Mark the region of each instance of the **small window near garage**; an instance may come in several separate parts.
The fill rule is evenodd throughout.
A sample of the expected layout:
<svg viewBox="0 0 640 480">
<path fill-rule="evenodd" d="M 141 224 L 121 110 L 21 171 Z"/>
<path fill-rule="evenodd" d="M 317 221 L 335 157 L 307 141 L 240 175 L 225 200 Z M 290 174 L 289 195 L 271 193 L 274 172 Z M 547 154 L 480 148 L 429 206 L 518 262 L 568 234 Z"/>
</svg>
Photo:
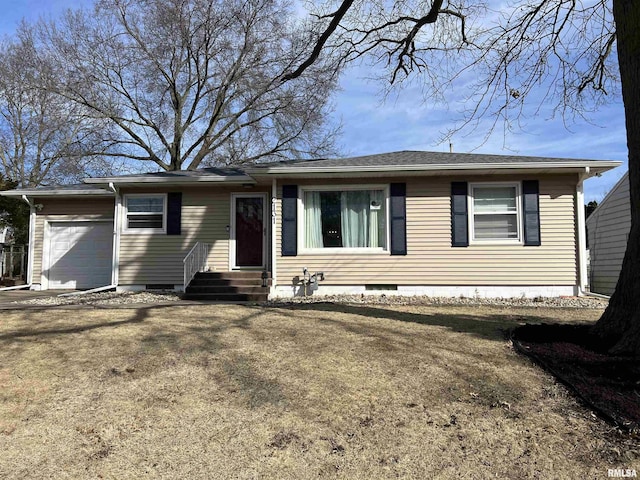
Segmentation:
<svg viewBox="0 0 640 480">
<path fill-rule="evenodd" d="M 470 199 L 470 229 L 472 233 L 472 240 L 476 242 L 520 242 L 520 212 L 519 203 L 520 190 L 518 184 L 472 184 Z"/>
<path fill-rule="evenodd" d="M 166 195 L 126 195 L 124 204 L 126 213 L 126 222 L 124 231 L 130 233 L 164 233 L 166 229 Z"/>
</svg>

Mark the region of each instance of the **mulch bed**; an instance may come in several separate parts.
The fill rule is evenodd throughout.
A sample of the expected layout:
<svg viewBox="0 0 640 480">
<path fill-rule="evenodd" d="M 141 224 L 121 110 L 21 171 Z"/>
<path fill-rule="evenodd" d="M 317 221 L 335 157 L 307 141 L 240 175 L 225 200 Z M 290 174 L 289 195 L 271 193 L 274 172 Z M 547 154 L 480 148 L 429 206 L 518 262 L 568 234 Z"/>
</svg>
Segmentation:
<svg viewBox="0 0 640 480">
<path fill-rule="evenodd" d="M 640 359 L 636 357 L 609 356 L 600 341 L 589 333 L 590 325 L 543 325 L 525 325 L 514 330 L 512 337 L 514 348 L 519 352 L 529 357 L 552 374 L 571 389 L 585 402 L 603 417 L 623 429 L 635 433 L 640 433 Z"/>
</svg>

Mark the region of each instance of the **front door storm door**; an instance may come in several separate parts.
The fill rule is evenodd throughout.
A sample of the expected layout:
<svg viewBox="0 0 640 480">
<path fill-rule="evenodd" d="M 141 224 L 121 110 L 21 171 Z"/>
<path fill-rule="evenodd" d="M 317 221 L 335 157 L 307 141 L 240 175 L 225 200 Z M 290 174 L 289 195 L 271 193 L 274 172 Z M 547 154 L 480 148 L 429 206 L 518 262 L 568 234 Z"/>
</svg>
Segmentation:
<svg viewBox="0 0 640 480">
<path fill-rule="evenodd" d="M 249 267 L 260 268 L 264 267 L 264 246 L 265 236 L 264 213 L 264 196 L 234 195 L 234 200 L 235 252 L 235 268 Z"/>
</svg>

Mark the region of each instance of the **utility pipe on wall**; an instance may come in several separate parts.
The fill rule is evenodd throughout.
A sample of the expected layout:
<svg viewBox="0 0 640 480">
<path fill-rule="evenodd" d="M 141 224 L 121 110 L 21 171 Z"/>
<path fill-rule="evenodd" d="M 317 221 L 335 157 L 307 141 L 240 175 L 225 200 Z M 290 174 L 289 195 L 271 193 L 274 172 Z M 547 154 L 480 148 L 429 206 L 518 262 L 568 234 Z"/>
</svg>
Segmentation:
<svg viewBox="0 0 640 480">
<path fill-rule="evenodd" d="M 277 261 L 276 236 L 277 212 L 276 208 L 277 204 L 277 181 L 275 177 L 272 180 L 271 207 L 271 275 L 272 281 L 271 292 L 275 292 L 277 281 L 276 263 Z"/>
<path fill-rule="evenodd" d="M 577 236 L 578 278 L 578 295 L 586 295 L 585 289 L 588 281 L 587 276 L 586 251 L 586 242 L 585 237 L 586 233 L 585 224 L 584 197 L 584 190 L 583 184 L 584 180 L 591 177 L 589 167 L 585 167 L 585 171 L 579 175 L 576 187 L 576 200 Z"/>
<path fill-rule="evenodd" d="M 112 264 L 112 275 L 111 282 L 112 286 L 117 286 L 119 279 L 119 260 L 120 238 L 120 227 L 121 205 L 122 200 L 119 191 L 111 181 L 108 186 L 115 194 L 114 207 L 113 232 L 113 241 Z"/>
</svg>

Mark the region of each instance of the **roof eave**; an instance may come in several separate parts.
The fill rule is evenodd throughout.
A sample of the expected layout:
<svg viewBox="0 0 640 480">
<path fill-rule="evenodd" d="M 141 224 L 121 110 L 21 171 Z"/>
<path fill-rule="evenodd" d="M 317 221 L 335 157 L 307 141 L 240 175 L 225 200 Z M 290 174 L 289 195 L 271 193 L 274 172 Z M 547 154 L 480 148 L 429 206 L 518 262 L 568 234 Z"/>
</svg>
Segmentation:
<svg viewBox="0 0 640 480">
<path fill-rule="evenodd" d="M 571 171 L 584 171 L 586 167 L 595 174 L 612 169 L 623 163 L 619 161 L 591 161 L 587 162 L 537 162 L 507 163 L 492 163 L 482 164 L 478 163 L 452 164 L 410 165 L 375 166 L 313 167 L 271 167 L 247 169 L 247 173 L 256 176 L 267 175 L 315 174 L 348 173 L 383 173 L 422 172 L 426 173 L 448 171 L 517 170 L 549 169 Z"/>
<path fill-rule="evenodd" d="M 90 178 L 84 179 L 84 183 L 93 184 L 107 185 L 111 183 L 117 185 L 133 186 L 138 185 L 171 184 L 175 185 L 180 184 L 207 183 L 242 184 L 253 184 L 257 183 L 255 179 L 249 176 L 219 177 L 205 176 L 199 177 L 159 178 L 133 177 L 116 177 Z"/>
<path fill-rule="evenodd" d="M 106 197 L 114 197 L 113 193 L 102 189 L 80 190 L 34 190 L 21 189 L 15 190 L 0 191 L 0 196 L 13 197 L 23 197 L 21 196 L 36 197 L 63 196 L 76 196 L 80 195 L 83 196 Z"/>
</svg>

